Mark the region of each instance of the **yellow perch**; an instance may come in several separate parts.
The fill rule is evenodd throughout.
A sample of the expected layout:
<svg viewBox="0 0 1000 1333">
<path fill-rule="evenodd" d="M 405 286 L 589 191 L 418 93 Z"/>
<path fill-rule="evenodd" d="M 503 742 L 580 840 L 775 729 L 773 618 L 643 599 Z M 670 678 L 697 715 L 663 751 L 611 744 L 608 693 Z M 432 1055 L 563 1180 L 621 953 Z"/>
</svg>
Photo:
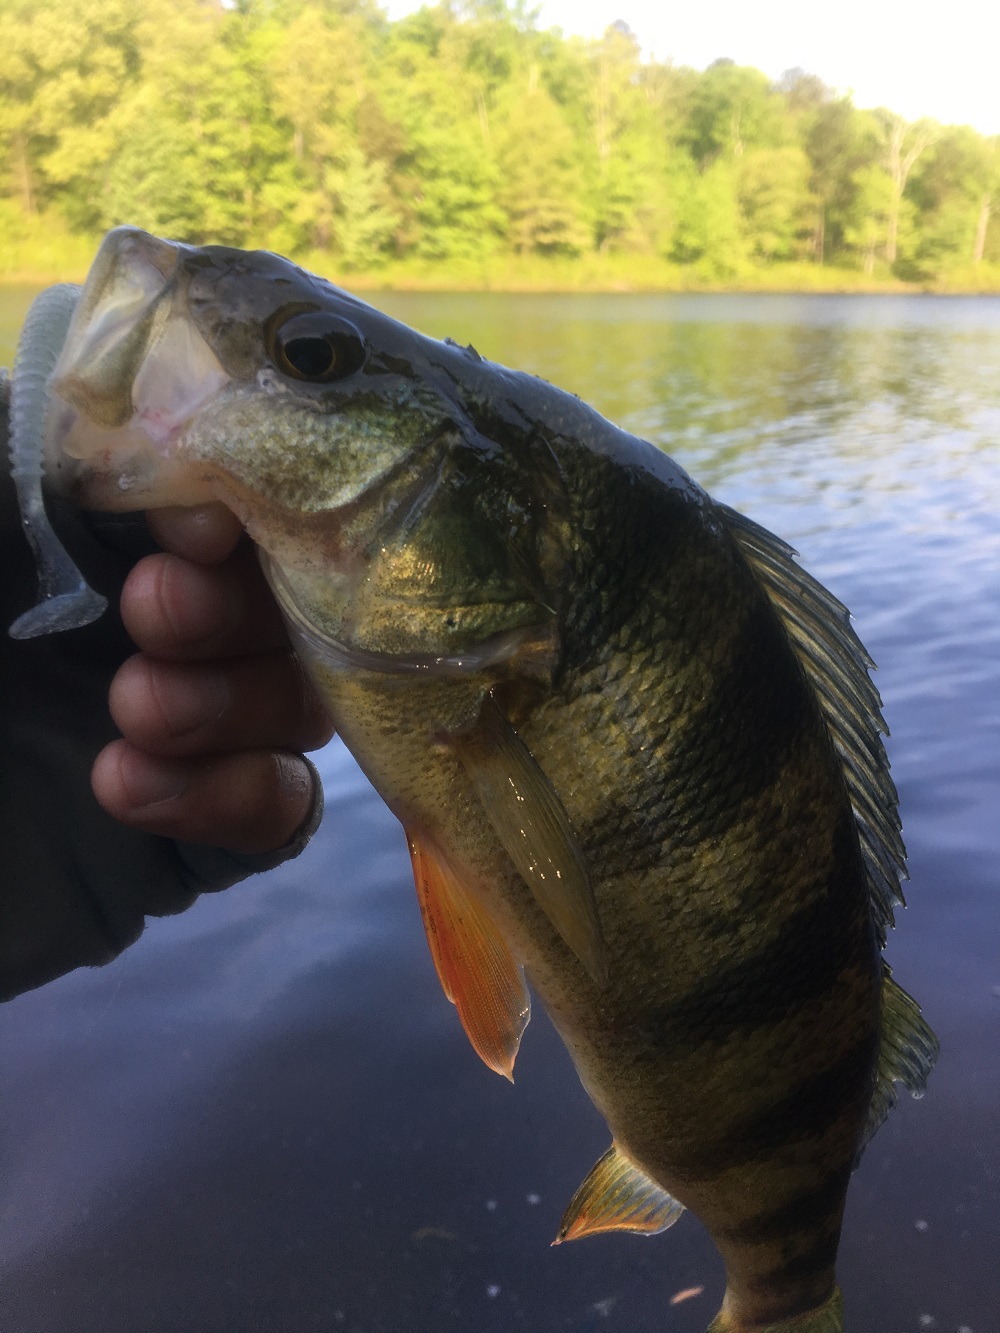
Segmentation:
<svg viewBox="0 0 1000 1333">
<path fill-rule="evenodd" d="M 55 375 L 46 446 L 86 507 L 119 510 L 223 500 L 250 531 L 301 655 L 328 702 L 344 740 L 406 830 L 423 918 L 437 971 L 478 1054 L 509 1078 L 530 1008 L 525 976 L 552 1018 L 613 1138 L 562 1217 L 558 1241 L 605 1230 L 662 1231 L 688 1206 L 708 1228 L 725 1261 L 728 1287 L 713 1333 L 840 1333 L 844 1323 L 834 1267 L 849 1176 L 860 1152 L 895 1100 L 896 1081 L 919 1096 L 936 1053 L 935 1038 L 880 957 L 905 864 L 870 663 L 839 602 L 799 568 L 780 539 L 714 501 L 662 452 L 616 428 L 571 395 L 482 359 L 470 348 L 429 340 L 272 254 L 180 246 L 125 228 L 106 238 L 82 294 Z"/>
</svg>

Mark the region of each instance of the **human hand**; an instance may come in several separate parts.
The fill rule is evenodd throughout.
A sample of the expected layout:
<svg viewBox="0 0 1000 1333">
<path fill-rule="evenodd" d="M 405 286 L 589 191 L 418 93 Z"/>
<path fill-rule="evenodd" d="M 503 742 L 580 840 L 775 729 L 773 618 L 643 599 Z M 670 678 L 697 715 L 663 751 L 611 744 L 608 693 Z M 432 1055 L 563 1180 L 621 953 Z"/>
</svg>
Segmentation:
<svg viewBox="0 0 1000 1333">
<path fill-rule="evenodd" d="M 318 821 L 323 801 L 318 779 L 297 751 L 324 742 L 331 730 L 292 657 L 275 607 L 250 549 L 224 510 L 162 512 L 151 523 L 169 553 L 153 555 L 142 518 L 85 523 L 72 510 L 56 515 L 60 534 L 91 584 L 107 595 L 112 605 L 99 622 L 68 632 L 22 641 L 8 639 L 5 627 L 31 604 L 36 579 L 6 465 L 6 417 L 0 400 L 0 832 L 4 850 L 0 882 L 0 998 L 8 998 L 79 966 L 107 963 L 141 934 L 145 917 L 180 912 L 202 892 L 223 888 L 299 853 Z M 142 652 L 136 656 L 116 607 L 124 583 L 122 613 Z M 124 738 L 119 740 L 108 707 L 108 689 Z"/>
<path fill-rule="evenodd" d="M 110 712 L 123 737 L 100 752 L 91 775 L 95 796 L 108 813 L 136 829 L 189 842 L 208 843 L 242 854 L 270 853 L 289 844 L 308 819 L 314 803 L 314 772 L 296 752 L 318 748 L 329 740 L 333 730 L 326 712 L 292 652 L 284 625 L 251 549 L 235 517 L 220 505 L 193 510 L 164 510 L 148 515 L 150 528 L 165 554 L 150 555 L 130 572 L 121 595 L 123 624 L 141 652 L 121 665 L 110 685 Z"/>
</svg>

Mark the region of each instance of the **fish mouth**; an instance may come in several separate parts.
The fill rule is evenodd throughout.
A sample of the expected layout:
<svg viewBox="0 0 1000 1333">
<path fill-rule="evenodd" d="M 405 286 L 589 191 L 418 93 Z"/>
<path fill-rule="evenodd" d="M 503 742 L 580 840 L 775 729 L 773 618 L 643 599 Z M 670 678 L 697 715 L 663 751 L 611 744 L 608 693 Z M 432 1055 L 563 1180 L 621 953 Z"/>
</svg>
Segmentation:
<svg viewBox="0 0 1000 1333">
<path fill-rule="evenodd" d="M 155 485 L 159 492 L 186 425 L 200 409 L 232 381 L 188 314 L 185 284 L 177 279 L 186 246 L 159 239 L 133 227 L 120 227 L 107 234 L 90 271 L 51 382 L 52 395 L 46 427 L 45 459 L 57 468 L 70 467 L 79 499 L 102 508 L 140 508 Z"/>
</svg>

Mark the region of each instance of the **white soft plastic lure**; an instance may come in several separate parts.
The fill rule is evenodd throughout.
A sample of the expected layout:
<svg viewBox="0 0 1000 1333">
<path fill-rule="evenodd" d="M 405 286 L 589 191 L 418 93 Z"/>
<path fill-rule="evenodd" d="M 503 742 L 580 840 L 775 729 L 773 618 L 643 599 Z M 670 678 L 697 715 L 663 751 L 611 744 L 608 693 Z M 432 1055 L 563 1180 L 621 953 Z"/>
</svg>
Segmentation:
<svg viewBox="0 0 1000 1333">
<path fill-rule="evenodd" d="M 35 557 L 39 586 L 37 604 L 14 621 L 8 632 L 15 639 L 26 639 L 86 625 L 97 619 L 107 607 L 107 599 L 90 588 L 51 526 L 44 504 L 42 487 L 45 421 L 49 397 L 49 383 L 80 296 L 80 286 L 60 284 L 44 290 L 30 307 L 18 345 L 10 391 L 10 447 L 11 469 L 24 530 Z"/>
</svg>

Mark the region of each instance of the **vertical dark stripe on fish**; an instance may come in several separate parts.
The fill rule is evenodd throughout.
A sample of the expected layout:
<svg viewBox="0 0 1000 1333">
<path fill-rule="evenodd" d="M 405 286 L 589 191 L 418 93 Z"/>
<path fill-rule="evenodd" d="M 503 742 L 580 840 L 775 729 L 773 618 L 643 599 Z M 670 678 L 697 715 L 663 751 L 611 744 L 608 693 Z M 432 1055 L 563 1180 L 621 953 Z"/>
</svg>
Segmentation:
<svg viewBox="0 0 1000 1333">
<path fill-rule="evenodd" d="M 777 631 L 770 608 L 761 597 L 747 614 L 724 662 L 718 663 L 711 693 L 697 710 L 686 714 L 664 739 L 669 791 L 671 841 L 693 842 L 722 835 L 756 795 L 773 784 L 792 745 L 799 740 L 815 718 L 814 707 L 787 646 Z"/>
<path fill-rule="evenodd" d="M 561 609 L 565 640 L 558 676 L 572 678 L 592 665 L 595 655 L 618 635 L 622 627 L 640 615 L 643 603 L 658 593 L 658 587 L 691 562 L 698 539 L 704 540 L 703 518 L 684 502 L 650 485 L 650 478 L 623 472 L 606 459 L 574 457 L 577 482 L 572 495 L 577 511 L 571 523 L 575 535 L 600 534 L 600 550 L 577 538 L 566 553 L 566 570 L 559 584 L 567 602 Z M 623 521 L 608 524 L 607 511 L 617 505 Z M 595 572 L 613 571 L 613 579 L 603 579 L 595 586 Z"/>
<path fill-rule="evenodd" d="M 597 875 L 637 872 L 653 868 L 662 861 L 664 845 L 692 847 L 723 836 L 736 821 L 746 818 L 751 802 L 778 780 L 794 747 L 815 734 L 819 723 L 816 709 L 768 604 L 762 596 L 750 604 L 716 663 L 710 693 L 698 706 L 677 716 L 668 715 L 675 705 L 664 683 L 643 688 L 640 708 L 621 707 L 620 723 L 628 727 L 635 768 L 627 799 L 609 802 L 579 834 Z M 615 681 L 616 689 L 626 692 L 646 683 L 640 656 L 638 668 Z M 671 651 L 685 656 L 720 650 L 720 644 L 703 645 L 691 640 L 674 644 Z M 663 667 L 646 665 L 645 673 L 663 676 Z M 663 691 L 662 710 L 655 708 L 657 687 Z"/>
<path fill-rule="evenodd" d="M 784 1294 L 798 1285 L 827 1272 L 833 1273 L 840 1236 L 839 1219 L 838 1224 L 821 1232 L 807 1248 L 771 1268 L 757 1273 L 746 1282 L 749 1289 L 762 1295 L 771 1293 Z"/>
<path fill-rule="evenodd" d="M 838 1165 L 830 1170 L 820 1181 L 787 1197 L 779 1206 L 762 1210 L 733 1227 L 717 1227 L 715 1233 L 721 1240 L 757 1243 L 778 1239 L 813 1229 L 826 1220 L 838 1216 L 842 1207 L 851 1173 L 848 1167 Z"/>
<path fill-rule="evenodd" d="M 697 1161 L 690 1164 L 693 1175 L 706 1180 L 738 1166 L 768 1157 L 787 1144 L 807 1138 L 819 1138 L 854 1106 L 859 1117 L 863 1115 L 862 1098 L 870 1098 L 876 1036 L 874 1028 L 870 1034 L 861 1034 L 857 1043 L 835 1062 L 803 1079 L 782 1099 L 763 1109 L 730 1121 L 724 1133 L 706 1144 Z"/>
<path fill-rule="evenodd" d="M 859 937 L 868 936 L 873 961 L 875 945 L 869 920 L 861 919 L 852 929 L 844 930 L 844 915 L 850 909 L 841 890 L 842 863 L 836 856 L 827 881 L 801 908 L 789 915 L 761 949 L 722 965 L 682 995 L 640 1014 L 642 1028 L 656 1030 L 656 1045 L 666 1042 L 675 1049 L 693 1048 L 706 1042 L 725 1043 L 737 1030 L 747 1032 L 779 1024 L 807 1004 L 828 994 L 849 967 L 858 963 Z"/>
</svg>

